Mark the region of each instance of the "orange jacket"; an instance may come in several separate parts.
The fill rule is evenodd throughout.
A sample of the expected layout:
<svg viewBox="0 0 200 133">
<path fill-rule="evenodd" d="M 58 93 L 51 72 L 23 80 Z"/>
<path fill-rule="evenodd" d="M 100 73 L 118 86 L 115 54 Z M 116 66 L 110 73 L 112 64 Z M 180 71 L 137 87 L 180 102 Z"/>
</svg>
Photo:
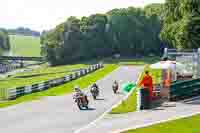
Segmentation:
<svg viewBox="0 0 200 133">
<path fill-rule="evenodd" d="M 149 75 L 145 75 L 142 80 L 139 84 L 139 86 L 142 86 L 142 84 L 144 88 L 149 88 L 151 93 L 153 89 L 153 81 L 151 76 Z"/>
</svg>

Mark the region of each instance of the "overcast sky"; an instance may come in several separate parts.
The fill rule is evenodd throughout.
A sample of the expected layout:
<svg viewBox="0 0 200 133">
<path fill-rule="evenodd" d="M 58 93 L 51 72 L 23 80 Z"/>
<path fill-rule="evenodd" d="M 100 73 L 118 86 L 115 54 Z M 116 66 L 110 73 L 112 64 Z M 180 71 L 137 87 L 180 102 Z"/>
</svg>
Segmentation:
<svg viewBox="0 0 200 133">
<path fill-rule="evenodd" d="M 28 27 L 40 31 L 44 29 L 49 29 L 54 27 L 58 24 L 64 21 L 70 16 L 87 16 L 98 12 L 100 13 L 104 13 L 114 8 L 120 8 L 132 6 L 139 7 L 141 7 L 147 4 L 152 3 L 160 3 L 165 1 L 163 0 L 1 0 L 0 17 L 0 27 L 9 28 L 15 28 L 21 26 Z"/>
</svg>

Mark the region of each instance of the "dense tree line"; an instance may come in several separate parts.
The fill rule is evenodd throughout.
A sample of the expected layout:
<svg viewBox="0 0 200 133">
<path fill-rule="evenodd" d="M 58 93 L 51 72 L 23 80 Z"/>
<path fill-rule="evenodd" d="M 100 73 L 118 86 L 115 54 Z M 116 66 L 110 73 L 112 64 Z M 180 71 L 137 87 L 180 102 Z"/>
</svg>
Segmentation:
<svg viewBox="0 0 200 133">
<path fill-rule="evenodd" d="M 18 35 L 33 36 L 40 36 L 40 32 L 29 29 L 30 28 L 18 27 L 20 28 L 12 29 L 7 29 L 8 33 L 11 35 Z"/>
<path fill-rule="evenodd" d="M 4 51 L 9 51 L 10 49 L 10 43 L 8 33 L 5 29 L 0 29 L 0 55 L 2 55 Z"/>
<path fill-rule="evenodd" d="M 165 4 L 164 5 L 164 9 L 163 20 L 164 20 L 163 24 L 163 28 L 161 34 L 161 39 L 171 45 L 171 47 L 174 47 L 180 49 L 188 48 L 186 49 L 196 48 L 200 47 L 200 0 L 166 0 Z"/>
<path fill-rule="evenodd" d="M 113 54 L 118 53 L 124 56 L 147 56 L 151 54 L 157 55 L 161 54 L 162 44 L 159 38 L 159 34 L 161 30 L 161 15 L 162 4 L 153 4 L 143 9 L 131 7 L 127 8 L 118 9 L 114 9 L 110 11 L 105 14 L 95 14 L 88 17 L 83 17 L 79 19 L 73 16 L 68 18 L 67 21 L 62 23 L 55 28 L 47 32 L 43 32 L 41 37 L 42 51 L 42 55 L 46 57 L 48 61 L 55 65 L 58 64 L 62 64 L 80 60 L 95 58 L 112 56 Z"/>
</svg>

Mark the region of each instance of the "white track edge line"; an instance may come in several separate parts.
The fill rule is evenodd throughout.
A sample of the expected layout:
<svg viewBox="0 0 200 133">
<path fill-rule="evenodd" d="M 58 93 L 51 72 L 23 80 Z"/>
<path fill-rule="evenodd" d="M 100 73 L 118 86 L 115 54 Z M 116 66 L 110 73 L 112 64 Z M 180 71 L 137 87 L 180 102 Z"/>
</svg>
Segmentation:
<svg viewBox="0 0 200 133">
<path fill-rule="evenodd" d="M 181 102 L 185 102 L 183 103 L 188 102 L 189 102 L 196 99 L 200 98 L 200 96 L 196 96 L 194 97 L 189 98 L 187 99 L 179 101 Z"/>
<path fill-rule="evenodd" d="M 195 115 L 200 114 L 200 112 L 196 112 L 194 113 L 183 115 L 176 117 L 171 118 L 164 120 L 162 120 L 158 121 L 145 124 L 136 126 L 134 127 L 132 127 L 121 129 L 115 131 L 109 132 L 112 133 L 121 133 L 126 131 L 131 130 L 142 128 L 154 125 L 159 124 L 166 122 L 168 122 L 174 120 L 185 118 L 190 117 Z"/>
</svg>

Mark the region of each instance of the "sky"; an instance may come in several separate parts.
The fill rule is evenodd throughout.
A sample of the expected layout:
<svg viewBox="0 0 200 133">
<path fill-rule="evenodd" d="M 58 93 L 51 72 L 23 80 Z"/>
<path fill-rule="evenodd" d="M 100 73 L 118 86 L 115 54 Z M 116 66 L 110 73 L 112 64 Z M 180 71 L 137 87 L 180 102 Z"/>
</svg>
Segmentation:
<svg viewBox="0 0 200 133">
<path fill-rule="evenodd" d="M 84 16 L 88 16 L 95 13 L 104 13 L 112 9 L 117 8 L 123 8 L 131 6 L 138 7 L 142 7 L 150 3 L 160 3 L 165 1 L 163 0 L 1 0 L 0 17 L 0 27 L 9 28 L 16 28 L 20 26 L 27 27 L 38 31 L 47 30 L 53 28 L 60 23 L 65 21 L 69 16 L 75 16 L 79 17 Z"/>
</svg>

